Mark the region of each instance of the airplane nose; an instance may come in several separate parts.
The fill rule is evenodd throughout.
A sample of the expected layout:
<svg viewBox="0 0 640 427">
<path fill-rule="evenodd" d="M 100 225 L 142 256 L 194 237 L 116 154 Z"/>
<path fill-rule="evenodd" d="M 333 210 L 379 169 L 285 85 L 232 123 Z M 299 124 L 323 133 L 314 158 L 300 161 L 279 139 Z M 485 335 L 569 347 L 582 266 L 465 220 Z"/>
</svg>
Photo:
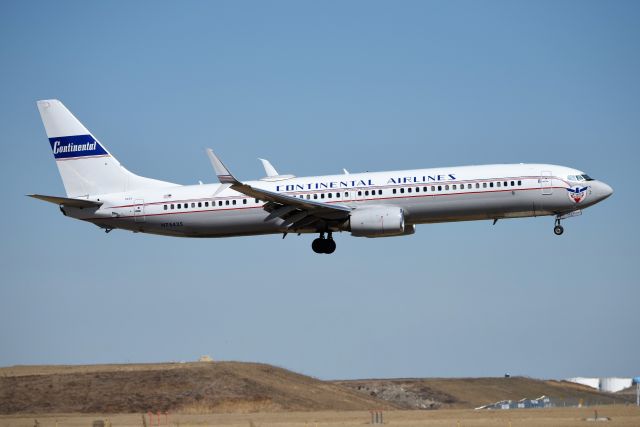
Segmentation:
<svg viewBox="0 0 640 427">
<path fill-rule="evenodd" d="M 612 195 L 614 191 L 611 186 L 603 182 L 599 182 L 598 189 L 599 197 L 602 201 Z"/>
</svg>

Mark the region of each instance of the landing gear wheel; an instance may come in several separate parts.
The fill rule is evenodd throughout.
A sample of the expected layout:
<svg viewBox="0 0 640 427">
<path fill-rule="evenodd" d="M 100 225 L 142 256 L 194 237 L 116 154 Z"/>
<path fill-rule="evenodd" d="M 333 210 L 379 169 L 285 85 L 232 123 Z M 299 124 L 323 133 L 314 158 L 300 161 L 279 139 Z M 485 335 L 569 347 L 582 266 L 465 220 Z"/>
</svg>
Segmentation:
<svg viewBox="0 0 640 427">
<path fill-rule="evenodd" d="M 335 241 L 331 238 L 324 241 L 325 249 L 324 253 L 327 254 L 331 254 L 335 251 L 336 247 L 336 245 Z"/>
<path fill-rule="evenodd" d="M 557 235 L 562 235 L 564 231 L 564 228 L 560 225 L 556 225 L 554 228 L 554 233 Z"/>
<path fill-rule="evenodd" d="M 312 250 L 316 253 L 324 253 L 324 243 L 325 239 L 317 238 L 313 240 L 312 245 Z"/>
<path fill-rule="evenodd" d="M 334 252 L 336 248 L 336 244 L 332 237 L 330 232 L 328 238 L 324 238 L 324 233 L 321 233 L 320 237 L 313 240 L 312 245 L 312 249 L 315 253 L 319 253 L 330 254 Z"/>
</svg>

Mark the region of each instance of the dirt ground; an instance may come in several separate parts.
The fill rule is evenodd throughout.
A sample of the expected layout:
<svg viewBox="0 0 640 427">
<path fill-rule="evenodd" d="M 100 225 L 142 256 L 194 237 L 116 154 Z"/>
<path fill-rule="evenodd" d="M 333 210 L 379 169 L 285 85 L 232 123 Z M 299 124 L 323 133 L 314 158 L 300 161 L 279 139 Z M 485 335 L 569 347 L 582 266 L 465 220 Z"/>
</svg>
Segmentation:
<svg viewBox="0 0 640 427">
<path fill-rule="evenodd" d="M 581 408 L 525 409 L 492 411 L 460 410 L 450 409 L 426 411 L 405 411 L 393 410 L 384 412 L 384 425 L 403 427 L 433 426 L 464 427 L 487 427 L 491 426 L 518 427 L 565 427 L 594 425 L 584 419 L 595 416 L 593 411 L 597 410 L 599 417 L 609 417 L 610 421 L 596 424 L 608 426 L 640 426 L 640 408 L 634 406 L 608 405 L 599 407 Z M 200 427 L 205 426 L 242 427 L 358 427 L 370 424 L 371 417 L 368 411 L 324 411 L 315 412 L 260 413 L 248 414 L 170 414 L 166 420 L 163 414 L 160 419 L 160 426 Z M 85 415 L 87 414 L 47 415 L 39 414 L 35 416 L 0 416 L 0 427 L 33 427 L 37 418 L 40 427 L 91 427 L 93 420 L 109 420 L 113 427 L 135 427 L 143 426 L 141 414 Z M 155 426 L 157 421 L 154 415 L 153 424 L 146 423 L 148 427 Z"/>
</svg>

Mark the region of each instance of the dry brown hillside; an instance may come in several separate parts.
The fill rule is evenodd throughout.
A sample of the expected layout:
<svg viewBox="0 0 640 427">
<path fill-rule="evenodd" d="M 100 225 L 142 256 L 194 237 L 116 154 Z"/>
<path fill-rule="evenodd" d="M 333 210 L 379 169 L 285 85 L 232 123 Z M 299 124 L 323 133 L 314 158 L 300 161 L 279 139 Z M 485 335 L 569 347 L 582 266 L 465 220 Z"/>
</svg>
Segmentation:
<svg viewBox="0 0 640 427">
<path fill-rule="evenodd" d="M 563 381 L 541 380 L 524 377 L 498 378 L 484 377 L 486 378 L 443 378 L 421 379 L 383 379 L 340 381 L 334 381 L 335 384 L 345 386 L 369 396 L 384 399 L 398 407 L 406 409 L 469 408 L 473 408 L 503 400 L 519 400 L 525 398 L 535 398 L 544 395 L 560 401 L 565 401 L 569 404 L 576 404 L 580 399 L 585 405 L 623 403 L 630 401 L 625 396 L 603 393 L 586 386 Z"/>
<path fill-rule="evenodd" d="M 153 411 L 187 412 L 232 412 L 338 410 L 359 410 L 394 406 L 339 385 L 322 381 L 265 364 L 232 362 L 190 363 L 126 365 L 64 366 L 20 366 L 0 369 L 0 414 L 27 413 L 125 413 Z"/>
<path fill-rule="evenodd" d="M 563 382 L 538 380 L 522 377 L 500 378 L 408 379 L 333 381 L 323 381 L 265 364 L 233 362 L 200 362 L 188 363 L 68 366 L 23 366 L 0 368 L 0 414 L 71 413 L 124 413 L 168 411 L 174 413 L 242 413 L 251 412 L 394 409 L 472 408 L 506 399 L 515 400 L 546 395 L 556 399 L 571 400 L 574 405 L 580 398 L 586 404 L 624 403 L 634 397 L 601 393 L 584 386 Z"/>
</svg>

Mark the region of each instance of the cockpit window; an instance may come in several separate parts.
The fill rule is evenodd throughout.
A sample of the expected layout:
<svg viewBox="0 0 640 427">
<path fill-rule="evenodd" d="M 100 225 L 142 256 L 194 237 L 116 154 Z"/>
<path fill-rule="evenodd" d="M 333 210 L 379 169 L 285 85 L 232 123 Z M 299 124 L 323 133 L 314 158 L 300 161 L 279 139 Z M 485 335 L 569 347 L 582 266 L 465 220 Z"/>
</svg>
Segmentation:
<svg viewBox="0 0 640 427">
<path fill-rule="evenodd" d="M 594 179 L 589 176 L 585 174 L 581 174 L 583 175 L 571 175 L 567 176 L 567 180 L 572 181 L 593 181 Z"/>
</svg>

